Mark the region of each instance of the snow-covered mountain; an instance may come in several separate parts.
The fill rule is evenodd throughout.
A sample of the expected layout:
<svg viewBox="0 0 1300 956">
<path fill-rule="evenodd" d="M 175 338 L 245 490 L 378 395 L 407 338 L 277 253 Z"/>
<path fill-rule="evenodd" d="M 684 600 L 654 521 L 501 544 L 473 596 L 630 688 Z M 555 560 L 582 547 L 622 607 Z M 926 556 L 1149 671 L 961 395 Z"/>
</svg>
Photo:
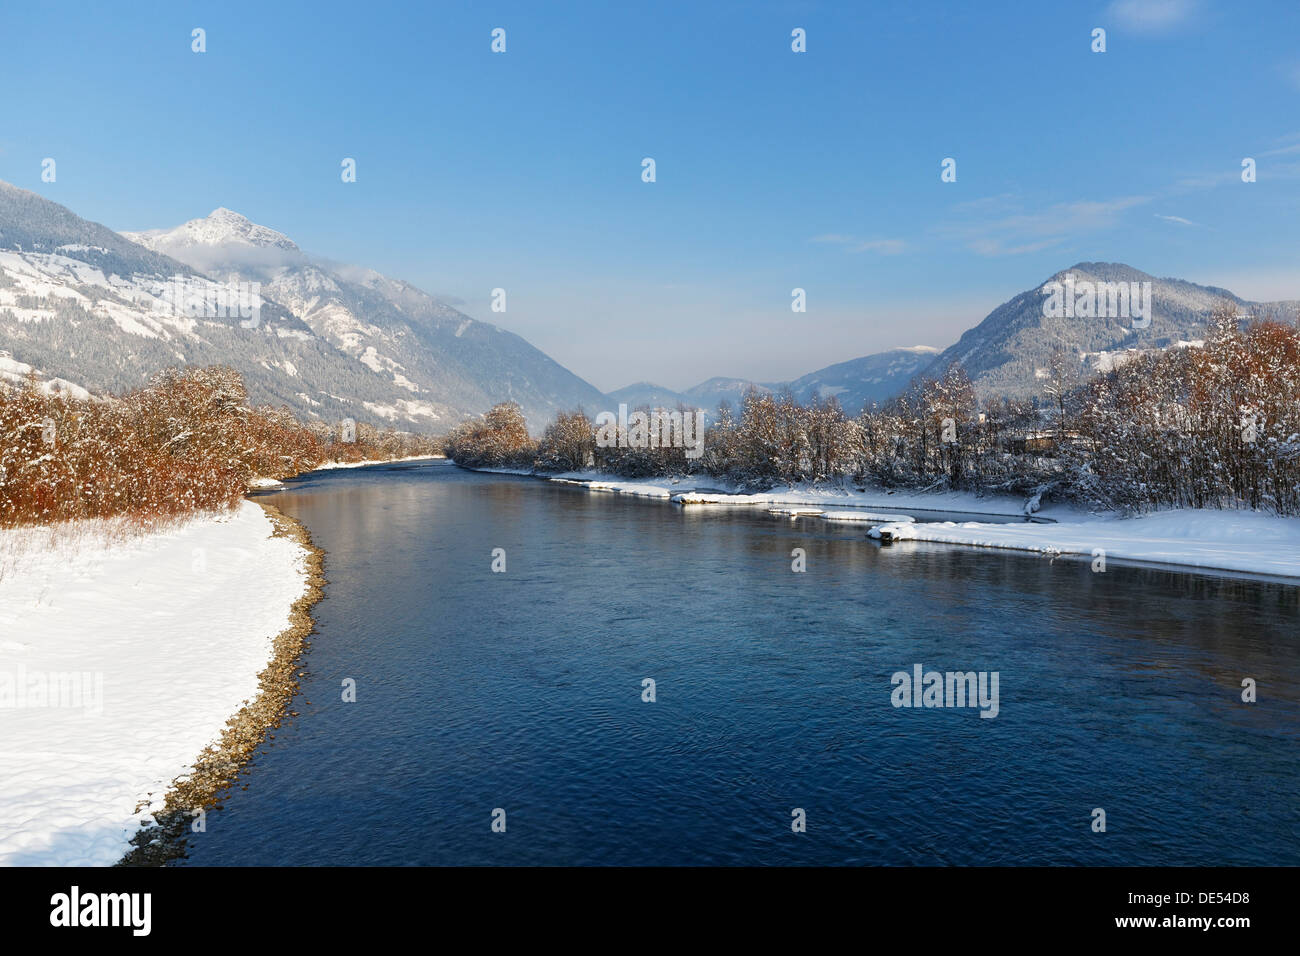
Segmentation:
<svg viewBox="0 0 1300 956">
<path fill-rule="evenodd" d="M 475 320 L 405 282 L 362 267 L 340 264 L 306 255 L 290 238 L 224 208 L 172 229 L 123 234 L 144 247 L 169 256 L 218 279 L 261 283 L 262 295 L 283 306 L 315 334 L 354 361 L 389 381 L 402 395 L 378 413 L 391 419 L 410 415 L 412 409 L 428 409 L 445 421 L 455 421 L 505 400 L 518 401 L 532 426 L 539 429 L 558 410 L 582 405 L 593 407 L 603 401 L 602 393 L 517 336 L 489 323 Z"/>
<path fill-rule="evenodd" d="M 34 193 L 0 182 L 0 376 L 13 381 L 34 370 L 51 387 L 107 392 L 138 386 L 162 368 L 187 364 L 227 364 L 242 372 L 254 402 L 286 405 L 304 417 L 336 421 L 346 417 L 424 431 L 440 431 L 503 400 L 517 400 L 537 429 L 559 408 L 601 405 L 604 396 L 516 335 L 461 314 L 406 283 L 364 269 L 322 263 L 305 256 L 291 239 L 223 208 L 171 231 L 122 236 Z M 221 302 L 234 281 L 262 283 L 256 322 L 230 311 L 192 308 L 197 301 Z M 179 308 L 174 290 L 183 286 L 188 308 Z"/>
<path fill-rule="evenodd" d="M 818 398 L 836 397 L 846 414 L 855 415 L 865 406 L 884 403 L 904 391 L 916 375 L 932 363 L 939 350 L 928 346 L 914 346 L 890 350 L 835 364 L 808 374 L 789 384 L 797 399 L 805 403 Z"/>
<path fill-rule="evenodd" d="M 1058 351 L 1077 359 L 1084 378 L 1105 366 L 1105 354 L 1123 354 L 1131 350 L 1159 350 L 1202 338 L 1214 307 L 1227 299 L 1244 314 L 1252 312 L 1294 320 L 1298 302 L 1255 303 L 1244 300 L 1229 291 L 1171 278 L 1158 278 L 1121 263 L 1078 263 L 1004 303 L 935 358 L 924 374 L 935 377 L 952 362 L 962 364 L 981 394 L 1024 398 L 1043 394 L 1053 354 Z M 1049 283 L 1063 283 L 1068 273 L 1075 283 L 1151 282 L 1151 312 L 1149 325 L 1144 327 L 1131 317 L 1065 316 L 1054 318 L 1045 315 L 1044 305 L 1050 297 L 1043 293 Z"/>
<path fill-rule="evenodd" d="M 1204 338 L 1213 309 L 1226 299 L 1242 313 L 1296 321 L 1300 301 L 1262 302 L 1247 301 L 1227 290 L 1171 278 L 1158 278 L 1119 263 L 1079 263 L 1054 275 L 998 307 L 945 351 L 923 346 L 891 350 L 831 365 L 786 383 L 752 383 L 744 379 L 714 378 L 683 392 L 687 399 L 711 412 L 723 398 L 736 406 L 747 387 L 776 392 L 788 386 L 802 403 L 834 395 L 851 416 L 870 403 L 882 404 L 904 392 L 916 376 L 937 377 L 954 361 L 964 366 L 982 396 L 1031 397 L 1045 395 L 1053 355 L 1059 351 L 1077 363 L 1075 380 L 1084 380 L 1129 360 L 1139 353 L 1191 346 Z M 1074 283 L 1150 283 L 1151 309 L 1149 326 L 1130 316 L 1048 317 L 1044 310 L 1049 283 L 1063 283 L 1068 274 Z"/>
<path fill-rule="evenodd" d="M 70 390 L 115 391 L 140 385 L 161 368 L 186 364 L 229 364 L 244 373 L 255 401 L 291 406 L 328 417 L 372 418 L 363 405 L 396 399 L 393 388 L 367 369 L 358 369 L 275 302 L 263 303 L 257 328 L 244 328 L 241 316 L 205 317 L 176 309 L 167 295 L 179 281 L 195 296 L 223 293 L 218 284 L 183 264 L 135 244 L 102 225 L 81 219 L 64 207 L 0 181 L 0 354 L 10 378 L 30 370 L 48 381 L 63 380 Z"/>
<path fill-rule="evenodd" d="M 187 250 L 203 251 L 226 247 L 244 247 L 249 250 L 278 249 L 290 254 L 301 254 L 297 245 L 285 235 L 250 221 L 245 217 L 221 206 L 206 217 L 189 221 L 171 230 L 152 230 L 140 233 L 122 232 L 124 237 L 151 248 L 166 246 L 170 254 Z M 223 257 L 233 256 L 232 249 L 225 249 Z"/>
</svg>

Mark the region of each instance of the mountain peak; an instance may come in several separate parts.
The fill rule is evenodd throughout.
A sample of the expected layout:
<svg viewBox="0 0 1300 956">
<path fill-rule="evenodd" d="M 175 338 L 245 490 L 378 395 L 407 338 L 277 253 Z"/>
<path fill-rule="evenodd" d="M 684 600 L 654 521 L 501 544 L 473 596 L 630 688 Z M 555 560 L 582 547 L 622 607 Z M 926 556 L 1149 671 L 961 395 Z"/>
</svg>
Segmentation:
<svg viewBox="0 0 1300 956">
<path fill-rule="evenodd" d="M 1085 262 L 1077 263 L 1054 274 L 1053 280 L 1059 280 L 1068 274 L 1082 274 L 1106 281 L 1131 281 L 1152 280 L 1152 276 L 1125 263 L 1115 262 Z"/>
<path fill-rule="evenodd" d="M 253 222 L 243 215 L 222 205 L 213 210 L 208 216 L 190 220 L 172 229 L 158 229 L 135 233 L 122 233 L 129 239 L 161 252 L 175 255 L 185 261 L 184 250 L 201 249 L 205 247 L 251 247 L 296 253 L 300 251 L 295 243 L 282 233 Z"/>
<path fill-rule="evenodd" d="M 207 217 L 190 221 L 178 228 L 185 231 L 187 238 L 198 244 L 215 245 L 233 242 L 265 247 L 271 247 L 297 251 L 297 245 L 284 234 L 253 222 L 243 215 L 223 206 L 215 209 Z"/>
<path fill-rule="evenodd" d="M 215 209 L 205 218 L 209 221 L 229 223 L 233 225 L 254 225 L 245 216 L 226 207 L 222 206 Z"/>
</svg>

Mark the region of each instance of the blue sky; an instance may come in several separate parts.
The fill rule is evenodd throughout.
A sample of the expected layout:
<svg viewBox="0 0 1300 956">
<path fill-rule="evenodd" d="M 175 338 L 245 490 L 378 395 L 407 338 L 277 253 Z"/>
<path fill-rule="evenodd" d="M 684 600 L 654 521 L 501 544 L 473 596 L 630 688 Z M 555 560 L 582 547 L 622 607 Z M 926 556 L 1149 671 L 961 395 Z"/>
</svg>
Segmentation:
<svg viewBox="0 0 1300 956">
<path fill-rule="evenodd" d="M 1220 285 L 1251 298 L 1300 298 L 1300 3 L 1211 0 L 1121 0 L 1117 2 L 629 3 L 176 3 L 94 4 L 68 1 L 0 6 L 0 177 L 119 230 L 170 227 L 224 205 L 289 235 L 307 251 L 403 277 L 475 316 L 514 330 L 604 390 L 646 378 L 679 389 L 716 374 L 775 381 L 888 347 L 949 344 L 998 304 L 1079 260 L 1123 261 L 1154 274 Z M 808 312 L 790 312 L 791 288 L 806 289 Z M 357 183 L 340 181 L 342 158 L 357 159 Z M 489 311 L 494 287 L 507 289 L 507 313 Z M 57 182 L 40 181 L 42 158 L 57 159 Z M 1241 182 L 1242 158 L 1257 160 L 1258 182 Z M 940 182 L 943 158 L 957 159 L 957 182 Z M 191 52 L 192 28 L 206 29 L 207 53 Z M 642 157 L 655 158 L 657 182 L 641 182 Z M 791 52 L 793 28 L 807 30 L 807 53 Z M 1107 52 L 1091 52 L 1093 28 L 1107 29 Z M 489 50 L 494 27 L 506 29 L 506 53 Z"/>
</svg>

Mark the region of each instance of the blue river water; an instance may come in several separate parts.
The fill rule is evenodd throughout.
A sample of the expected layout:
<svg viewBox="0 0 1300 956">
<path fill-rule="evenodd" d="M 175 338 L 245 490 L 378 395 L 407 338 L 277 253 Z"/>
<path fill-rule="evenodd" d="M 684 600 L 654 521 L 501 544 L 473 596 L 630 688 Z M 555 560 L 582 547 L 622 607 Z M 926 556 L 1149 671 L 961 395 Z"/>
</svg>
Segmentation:
<svg viewBox="0 0 1300 956">
<path fill-rule="evenodd" d="M 676 506 L 430 462 L 313 473 L 271 500 L 307 526 L 325 555 L 326 587 L 294 710 L 190 844 L 186 865 L 302 864 L 1149 865 L 1300 864 L 1300 588 L 1280 583 L 1114 565 L 1094 574 L 1087 562 L 907 542 L 882 548 L 856 528 L 737 509 Z M 980 707 L 894 707 L 891 674 L 923 670 L 998 673 L 998 716 L 980 717 Z M 1258 702 L 1241 701 L 1243 678 L 1257 681 Z M 792 548 L 805 549 L 807 571 L 792 572 Z M 1105 810 L 1106 832 L 1094 832 L 1094 809 Z M 504 549 L 505 573 L 492 572 L 496 548 Z M 643 700 L 645 678 L 654 680 L 655 701 Z M 344 701 L 344 682 L 355 681 L 355 702 Z M 495 810 L 504 810 L 504 833 L 493 830 Z M 805 832 L 791 828 L 802 809 Z"/>
</svg>

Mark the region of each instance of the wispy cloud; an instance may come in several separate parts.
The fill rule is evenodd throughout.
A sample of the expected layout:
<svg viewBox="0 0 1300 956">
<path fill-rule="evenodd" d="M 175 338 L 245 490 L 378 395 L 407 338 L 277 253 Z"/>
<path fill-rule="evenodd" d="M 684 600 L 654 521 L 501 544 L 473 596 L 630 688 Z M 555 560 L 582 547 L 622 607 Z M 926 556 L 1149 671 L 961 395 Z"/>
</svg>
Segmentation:
<svg viewBox="0 0 1300 956">
<path fill-rule="evenodd" d="M 900 239 L 863 239 L 851 235 L 839 234 L 826 234 L 814 237 L 810 241 L 814 242 L 841 245 L 851 252 L 857 253 L 864 252 L 873 252 L 883 255 L 898 255 L 907 250 L 907 243 Z"/>
<path fill-rule="evenodd" d="M 1026 254 L 1041 251 L 1059 245 L 1064 241 L 1064 236 L 1040 241 L 1015 245 L 1009 245 L 1000 239 L 988 238 L 983 238 L 971 240 L 967 244 L 970 249 L 980 255 L 991 257 L 996 257 Z"/>
<path fill-rule="evenodd" d="M 1268 157 L 1280 155 L 1300 153 L 1300 143 L 1288 146 L 1264 151 L 1258 155 Z"/>
<path fill-rule="evenodd" d="M 1175 191 L 1190 189 L 1209 189 L 1226 185 L 1236 185 L 1241 183 L 1242 168 L 1239 163 L 1234 163 L 1216 171 L 1193 174 L 1178 180 L 1175 184 Z M 1252 157 L 1258 160 L 1268 159 L 1272 160 L 1280 156 L 1300 156 L 1300 133 L 1292 133 L 1273 140 L 1274 145 L 1267 149 L 1243 152 L 1242 158 Z M 1292 161 L 1259 163 L 1258 179 L 1289 180 L 1300 178 L 1300 163 Z"/>
<path fill-rule="evenodd" d="M 962 204 L 953 211 L 967 215 L 967 220 L 941 225 L 936 231 L 941 237 L 962 242 L 972 251 L 985 256 L 1003 256 L 1033 253 L 1055 246 L 1076 235 L 1114 228 L 1125 211 L 1152 201 L 1150 196 L 1130 196 L 1107 200 L 1083 200 L 1059 203 L 1031 212 L 1022 211 L 1021 203 L 1012 197 L 1004 196 L 988 201 L 975 201 Z"/>
<path fill-rule="evenodd" d="M 1198 189 L 1211 188 L 1234 182 L 1240 182 L 1241 168 L 1237 167 L 1229 170 L 1191 176 L 1179 180 L 1176 185 L 1183 188 Z"/>
<path fill-rule="evenodd" d="M 1120 25 L 1136 32 L 1158 33 L 1174 29 L 1187 23 L 1198 10 L 1200 0 L 1112 0 L 1106 11 L 1107 15 L 1114 18 Z"/>
<path fill-rule="evenodd" d="M 1265 156 L 1271 156 L 1298 153 L 1300 153 L 1300 133 L 1295 133 L 1282 137 L 1275 141 L 1282 145 L 1262 152 L 1258 155 Z M 1297 72 L 1300 73 L 1300 67 L 1297 67 Z"/>
<path fill-rule="evenodd" d="M 1155 214 L 1155 218 L 1181 225 L 1188 226 L 1198 226 L 1199 224 L 1182 217 L 1170 215 Z"/>
<path fill-rule="evenodd" d="M 952 211 L 960 213 L 1001 213 L 1010 208 L 1018 208 L 1019 198 L 1016 194 L 1008 192 L 959 202 L 951 207 Z"/>
</svg>

